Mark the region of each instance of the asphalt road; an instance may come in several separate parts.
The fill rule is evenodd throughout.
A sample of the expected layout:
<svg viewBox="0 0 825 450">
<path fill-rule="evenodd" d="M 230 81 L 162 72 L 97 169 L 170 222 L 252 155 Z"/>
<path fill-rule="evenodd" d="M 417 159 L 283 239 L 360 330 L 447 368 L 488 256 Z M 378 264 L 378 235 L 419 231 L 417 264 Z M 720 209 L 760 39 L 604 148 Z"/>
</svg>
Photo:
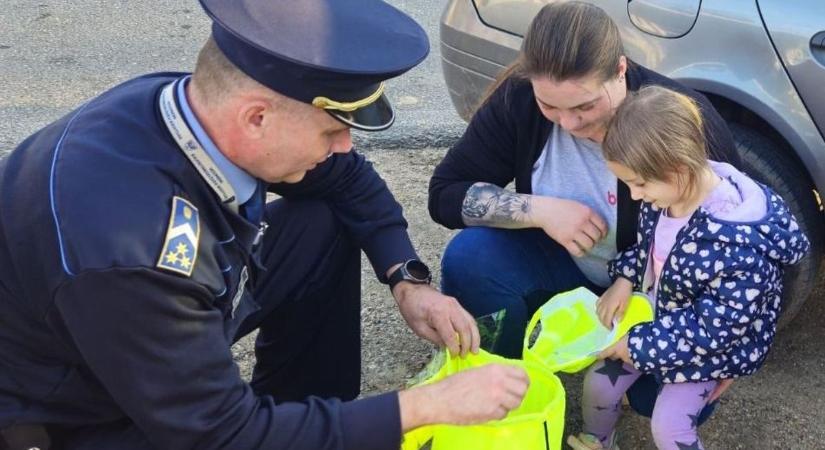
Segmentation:
<svg viewBox="0 0 825 450">
<path fill-rule="evenodd" d="M 0 155 L 10 150 L 24 137 L 99 92 L 133 76 L 147 72 L 171 70 L 179 71 L 191 69 L 198 48 L 208 35 L 208 21 L 195 0 L 4 0 L 0 13 Z M 821 292 L 778 337 L 767 364 L 758 375 L 737 382 L 724 398 L 720 409 L 702 431 L 709 449 L 825 449 L 825 316 L 820 309 L 825 306 Z M 396 125 L 385 133 L 356 136 L 356 144 L 365 149 L 404 206 L 411 225 L 411 234 L 422 256 L 435 267 L 450 232 L 432 223 L 425 210 L 427 178 L 446 147 L 463 130 L 464 124 L 453 111 L 441 77 L 437 27 L 443 0 L 390 1 L 416 18 L 431 37 L 432 51 L 427 61 L 409 73 L 388 83 L 388 93 L 399 111 Z M 429 346 L 409 332 L 393 307 L 385 286 L 376 283 L 369 267 L 364 266 L 364 390 L 368 393 L 399 387 L 425 363 Z M 623 448 L 651 448 L 646 420 L 627 414 L 620 424 Z M 579 429 L 578 377 L 565 377 L 568 398 L 567 432 Z M 252 362 L 249 341 L 235 349 L 242 367 L 247 373 Z"/>
<path fill-rule="evenodd" d="M 139 74 L 160 71 L 190 71 L 198 50 L 209 34 L 209 21 L 196 0 L 152 0 L 136 1 L 114 0 L 3 0 L 0 11 L 0 154 L 8 151 L 31 132 L 64 114 L 98 92 Z M 386 132 L 356 135 L 355 140 L 358 147 L 407 148 L 444 147 L 457 137 L 465 125 L 453 110 L 442 79 L 438 43 L 438 23 L 444 0 L 393 0 L 389 2 L 416 18 L 431 38 L 431 53 L 424 62 L 403 76 L 388 82 L 388 93 L 397 111 L 396 125 Z"/>
</svg>

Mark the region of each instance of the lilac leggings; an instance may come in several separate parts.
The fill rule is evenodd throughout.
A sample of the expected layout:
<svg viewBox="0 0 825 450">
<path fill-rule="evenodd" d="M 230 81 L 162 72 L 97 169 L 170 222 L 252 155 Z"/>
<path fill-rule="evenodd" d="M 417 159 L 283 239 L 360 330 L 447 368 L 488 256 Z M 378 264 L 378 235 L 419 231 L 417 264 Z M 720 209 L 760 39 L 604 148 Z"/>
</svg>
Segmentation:
<svg viewBox="0 0 825 450">
<path fill-rule="evenodd" d="M 704 449 L 697 435 L 697 418 L 708 401 L 710 394 L 716 386 L 717 380 L 706 382 L 689 382 L 663 385 L 658 395 L 651 419 L 652 434 L 657 448 L 663 450 Z M 584 424 L 584 432 L 595 435 L 606 445 L 619 417 L 621 400 L 625 392 L 642 374 L 633 367 L 618 360 L 598 361 L 590 367 L 586 375 L 583 388 L 582 409 Z"/>
</svg>

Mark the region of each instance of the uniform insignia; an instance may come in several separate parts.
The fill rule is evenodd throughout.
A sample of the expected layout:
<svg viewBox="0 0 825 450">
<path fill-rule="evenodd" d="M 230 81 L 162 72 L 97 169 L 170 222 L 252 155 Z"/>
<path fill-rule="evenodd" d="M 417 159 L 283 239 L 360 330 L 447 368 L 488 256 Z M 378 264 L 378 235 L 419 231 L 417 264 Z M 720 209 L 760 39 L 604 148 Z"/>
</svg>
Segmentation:
<svg viewBox="0 0 825 450">
<path fill-rule="evenodd" d="M 188 276 L 191 276 L 197 257 L 199 237 L 199 227 L 198 210 L 188 201 L 175 195 L 172 204 L 172 209 L 164 244 L 156 267 Z"/>
</svg>

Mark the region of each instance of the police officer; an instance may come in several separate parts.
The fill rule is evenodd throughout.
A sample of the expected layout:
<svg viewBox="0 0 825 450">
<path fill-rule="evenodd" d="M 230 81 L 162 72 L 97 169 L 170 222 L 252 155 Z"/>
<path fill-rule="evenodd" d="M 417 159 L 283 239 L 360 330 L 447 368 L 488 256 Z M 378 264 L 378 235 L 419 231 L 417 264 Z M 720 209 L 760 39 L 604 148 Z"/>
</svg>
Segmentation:
<svg viewBox="0 0 825 450">
<path fill-rule="evenodd" d="M 496 365 L 463 373 L 433 385 L 358 400 L 360 369 L 360 248 L 365 251 L 380 280 L 389 284 L 405 320 L 417 334 L 458 354 L 478 350 L 476 323 L 455 301 L 431 288 L 429 270 L 415 255 L 400 208 L 371 165 L 351 149 L 350 128 L 379 131 L 393 124 L 393 111 L 384 94 L 384 81 L 417 65 L 428 53 L 427 37 L 414 21 L 389 5 L 376 0 L 200 0 L 213 22 L 212 35 L 200 53 L 194 73 L 159 73 L 132 79 L 93 99 L 24 141 L 0 166 L 0 441 L 0 446 L 81 449 L 205 449 L 300 448 L 397 449 L 402 432 L 428 423 L 472 423 L 498 418 L 519 404 L 528 384 L 521 369 Z M 258 328 L 253 381 L 244 383 L 230 353 L 231 343 Z M 283 197 L 266 205 L 266 190 Z"/>
</svg>

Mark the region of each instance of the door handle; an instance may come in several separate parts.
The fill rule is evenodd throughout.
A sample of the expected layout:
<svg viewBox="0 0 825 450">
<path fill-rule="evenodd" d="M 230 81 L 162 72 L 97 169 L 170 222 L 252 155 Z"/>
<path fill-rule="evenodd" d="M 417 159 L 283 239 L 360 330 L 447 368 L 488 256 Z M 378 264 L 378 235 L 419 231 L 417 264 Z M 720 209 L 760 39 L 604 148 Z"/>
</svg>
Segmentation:
<svg viewBox="0 0 825 450">
<path fill-rule="evenodd" d="M 825 31 L 820 31 L 814 35 L 811 39 L 810 44 L 812 49 L 825 50 Z"/>
</svg>

